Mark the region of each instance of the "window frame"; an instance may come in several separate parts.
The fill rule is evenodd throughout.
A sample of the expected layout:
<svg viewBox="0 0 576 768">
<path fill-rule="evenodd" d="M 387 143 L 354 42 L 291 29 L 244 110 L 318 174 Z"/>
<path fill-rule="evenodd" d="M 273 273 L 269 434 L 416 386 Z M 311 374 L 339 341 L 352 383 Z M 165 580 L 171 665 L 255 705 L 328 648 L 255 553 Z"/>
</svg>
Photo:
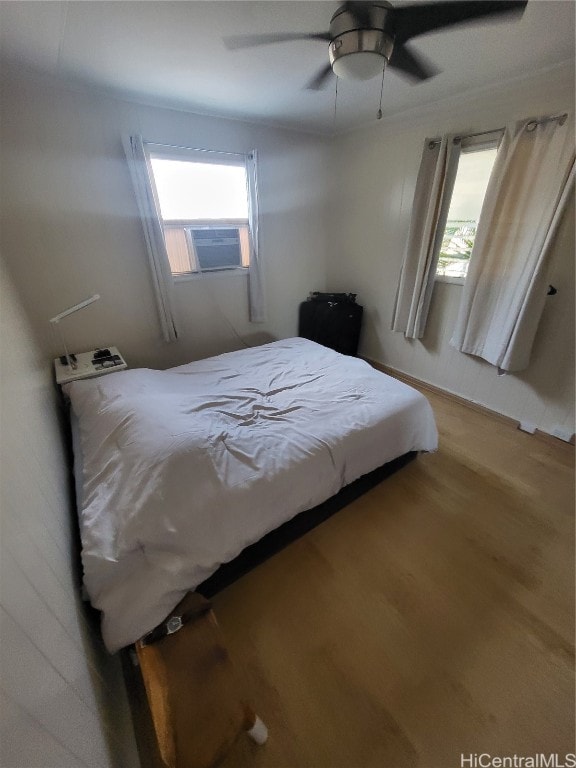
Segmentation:
<svg viewBox="0 0 576 768">
<path fill-rule="evenodd" d="M 245 168 L 246 180 L 246 195 L 248 210 L 250 210 L 250 195 L 247 163 L 248 153 L 239 153 L 216 150 L 210 150 L 164 145 L 151 142 L 144 142 L 150 180 L 163 232 L 165 228 L 183 229 L 190 263 L 194 262 L 196 266 L 195 270 L 178 273 L 172 271 L 172 265 L 169 267 L 174 284 L 191 280 L 203 279 L 211 276 L 226 275 L 231 276 L 248 275 L 250 268 L 252 234 L 249 213 L 247 219 L 194 219 L 164 220 L 161 214 L 160 202 L 152 165 L 152 159 L 180 160 L 211 165 L 225 165 Z M 213 229 L 232 227 L 240 229 L 245 226 L 247 233 L 247 251 L 241 246 L 240 259 L 249 263 L 236 267 L 224 267 L 203 270 L 199 264 L 190 232 L 194 227 L 203 227 Z"/>
<path fill-rule="evenodd" d="M 469 154 L 481 152 L 493 149 L 498 150 L 504 131 L 498 130 L 475 135 L 463 136 L 460 142 L 460 154 Z M 434 282 L 463 286 L 465 283 L 467 275 L 463 277 L 440 275 L 436 273 L 434 277 Z M 450 205 L 451 205 L 454 189 L 453 187 L 450 197 Z M 483 203 L 486 194 L 487 188 L 484 193 Z M 460 161 L 460 157 L 458 157 L 458 166 Z M 471 254 L 468 264 L 473 255 Z M 447 221 L 444 228 L 446 230 Z M 457 177 L 457 168 L 455 178 Z M 438 265 L 435 266 L 437 271 Z M 479 225 L 480 218 L 477 223 Z"/>
</svg>

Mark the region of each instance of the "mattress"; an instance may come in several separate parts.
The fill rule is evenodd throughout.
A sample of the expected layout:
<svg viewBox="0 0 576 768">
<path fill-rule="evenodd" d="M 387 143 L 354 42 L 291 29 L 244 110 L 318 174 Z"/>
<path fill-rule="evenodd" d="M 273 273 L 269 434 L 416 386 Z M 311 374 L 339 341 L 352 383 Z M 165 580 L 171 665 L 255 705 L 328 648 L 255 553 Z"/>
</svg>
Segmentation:
<svg viewBox="0 0 576 768">
<path fill-rule="evenodd" d="M 294 338 L 214 357 L 164 371 L 137 369 L 118 372 L 95 379 L 73 382 L 66 387 L 75 420 L 75 464 L 85 587 L 94 606 L 102 612 L 102 630 L 106 647 L 113 652 L 133 642 L 162 621 L 183 596 L 251 544 L 303 510 L 313 508 L 362 475 L 410 451 L 434 451 L 437 446 L 437 432 L 431 408 L 422 394 L 355 358 L 346 357 L 305 339 Z"/>
</svg>

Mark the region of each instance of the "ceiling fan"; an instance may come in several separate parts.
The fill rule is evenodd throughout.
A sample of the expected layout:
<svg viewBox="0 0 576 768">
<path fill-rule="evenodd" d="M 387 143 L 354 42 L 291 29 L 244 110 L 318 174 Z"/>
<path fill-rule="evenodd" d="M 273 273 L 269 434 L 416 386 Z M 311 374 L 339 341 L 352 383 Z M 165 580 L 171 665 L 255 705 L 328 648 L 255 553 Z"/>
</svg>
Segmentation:
<svg viewBox="0 0 576 768">
<path fill-rule="evenodd" d="M 307 89 L 318 90 L 325 88 L 334 74 L 340 78 L 366 80 L 382 73 L 386 66 L 390 66 L 413 82 L 425 81 L 440 71 L 405 44 L 411 39 L 426 33 L 483 18 L 510 16 L 520 16 L 523 12 L 528 0 L 452 0 L 448 2 L 416 3 L 395 7 L 385 0 L 370 2 L 358 0 L 343 3 L 332 16 L 328 32 L 261 34 L 228 37 L 223 41 L 230 50 L 298 40 L 315 40 L 328 43 L 329 63 L 321 69 L 307 85 Z"/>
</svg>

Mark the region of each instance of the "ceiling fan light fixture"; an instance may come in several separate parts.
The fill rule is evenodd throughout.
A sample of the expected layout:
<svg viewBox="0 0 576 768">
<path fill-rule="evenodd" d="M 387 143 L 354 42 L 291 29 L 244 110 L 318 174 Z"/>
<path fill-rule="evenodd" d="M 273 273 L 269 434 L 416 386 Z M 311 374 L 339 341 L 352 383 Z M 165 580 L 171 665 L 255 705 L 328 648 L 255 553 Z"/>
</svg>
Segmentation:
<svg viewBox="0 0 576 768">
<path fill-rule="evenodd" d="M 371 79 L 382 72 L 387 62 L 385 57 L 380 54 L 369 52 L 358 52 L 338 59 L 332 63 L 333 70 L 337 77 L 352 80 L 367 80 Z"/>
<path fill-rule="evenodd" d="M 368 80 L 382 73 L 391 54 L 393 45 L 393 39 L 380 30 L 354 30 L 343 34 L 331 41 L 329 48 L 330 63 L 335 74 L 340 78 L 356 80 Z"/>
</svg>

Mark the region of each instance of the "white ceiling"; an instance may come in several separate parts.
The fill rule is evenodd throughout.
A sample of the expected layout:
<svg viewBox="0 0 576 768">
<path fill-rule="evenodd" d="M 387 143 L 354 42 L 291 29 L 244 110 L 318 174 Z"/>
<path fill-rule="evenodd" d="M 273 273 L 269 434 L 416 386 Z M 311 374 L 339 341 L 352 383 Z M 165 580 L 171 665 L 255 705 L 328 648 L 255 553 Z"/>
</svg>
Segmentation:
<svg viewBox="0 0 576 768">
<path fill-rule="evenodd" d="M 227 51 L 221 39 L 230 34 L 326 31 L 338 2 L 212 0 L 203 2 L 172 1 L 106 2 L 11 2 L 0 1 L 0 53 L 5 60 L 81 84 L 91 85 L 129 99 L 202 113 L 260 121 L 312 131 L 329 133 L 349 129 L 375 119 L 380 94 L 380 78 L 364 83 L 339 81 L 337 115 L 334 123 L 334 87 L 320 93 L 302 89 L 316 71 L 327 62 L 327 44 L 311 41 L 284 43 L 247 50 Z M 477 88 L 489 86 L 574 59 L 575 0 L 530 0 L 522 20 L 477 24 L 427 35 L 415 40 L 412 46 L 442 69 L 438 76 L 414 87 L 391 71 L 385 74 L 383 110 L 385 116 Z"/>
</svg>

